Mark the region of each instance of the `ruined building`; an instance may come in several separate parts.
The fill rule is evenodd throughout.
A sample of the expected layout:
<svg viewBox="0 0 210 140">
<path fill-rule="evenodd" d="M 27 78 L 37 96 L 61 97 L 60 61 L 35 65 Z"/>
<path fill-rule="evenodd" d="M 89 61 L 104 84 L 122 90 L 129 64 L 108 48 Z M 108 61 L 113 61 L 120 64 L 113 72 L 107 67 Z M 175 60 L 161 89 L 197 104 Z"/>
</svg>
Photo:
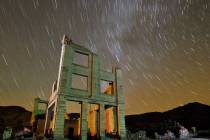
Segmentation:
<svg viewBox="0 0 210 140">
<path fill-rule="evenodd" d="M 40 98 L 35 98 L 34 101 L 34 108 L 32 113 L 31 122 L 32 125 L 34 127 L 32 128 L 34 133 L 39 136 L 40 135 L 44 135 L 44 131 L 45 121 L 46 120 L 45 116 L 47 108 L 48 102 L 49 101 L 46 101 Z"/>
<path fill-rule="evenodd" d="M 62 41 L 62 47 L 58 77 L 56 81 L 53 85 L 52 94 L 48 102 L 48 106 L 46 110 L 45 132 L 52 131 L 55 139 L 74 138 L 85 140 L 89 137 L 93 137 L 95 139 L 107 139 L 105 138 L 125 139 L 126 135 L 125 125 L 124 110 L 124 101 L 123 92 L 122 77 L 122 73 L 120 69 L 115 67 L 112 68 L 112 72 L 108 72 L 100 69 L 100 61 L 98 55 L 97 55 L 86 48 L 78 45 L 74 43 L 65 35 Z M 76 102 L 81 106 L 81 111 L 79 114 L 73 113 L 68 114 L 66 110 L 72 107 L 65 104 L 70 101 Z M 83 81 L 78 84 L 78 80 Z"/>
</svg>

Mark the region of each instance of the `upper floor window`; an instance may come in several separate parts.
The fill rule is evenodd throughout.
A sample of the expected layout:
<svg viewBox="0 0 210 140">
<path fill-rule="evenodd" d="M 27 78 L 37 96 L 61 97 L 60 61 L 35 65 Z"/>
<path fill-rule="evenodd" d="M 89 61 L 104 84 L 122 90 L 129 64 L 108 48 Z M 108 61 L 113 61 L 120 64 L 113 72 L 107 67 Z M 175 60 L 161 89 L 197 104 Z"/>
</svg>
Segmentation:
<svg viewBox="0 0 210 140">
<path fill-rule="evenodd" d="M 38 108 L 40 110 L 44 112 L 44 110 L 45 112 L 47 108 L 47 104 L 45 103 L 39 103 Z"/>
<path fill-rule="evenodd" d="M 83 90 L 87 90 L 88 88 L 88 78 L 89 77 L 76 74 L 72 74 L 72 86 L 70 87 L 77 89 Z"/>
<path fill-rule="evenodd" d="M 77 51 L 75 51 L 74 56 L 73 63 L 79 65 L 83 66 L 88 67 L 88 65 L 89 55 L 85 53 Z"/>
<path fill-rule="evenodd" d="M 101 80 L 100 83 L 100 89 L 101 93 L 103 93 L 109 95 L 113 95 L 114 92 L 113 83 L 114 82 L 110 81 Z"/>
</svg>

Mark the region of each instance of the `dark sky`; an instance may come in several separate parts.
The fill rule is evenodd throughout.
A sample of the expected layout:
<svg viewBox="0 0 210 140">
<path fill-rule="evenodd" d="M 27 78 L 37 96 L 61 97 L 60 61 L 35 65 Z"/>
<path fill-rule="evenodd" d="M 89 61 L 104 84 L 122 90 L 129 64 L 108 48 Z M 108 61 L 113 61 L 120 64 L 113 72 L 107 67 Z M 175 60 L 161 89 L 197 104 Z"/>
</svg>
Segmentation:
<svg viewBox="0 0 210 140">
<path fill-rule="evenodd" d="M 48 99 L 51 93 L 51 87 L 53 82 L 57 77 L 61 47 L 60 41 L 64 33 L 69 35 L 74 42 L 84 46 L 99 54 L 104 69 L 111 69 L 111 65 L 117 65 L 122 68 L 124 76 L 125 110 L 126 114 L 142 113 L 153 111 L 164 111 L 187 103 L 196 101 L 210 105 L 210 0 L 95 0 L 0 0 L 0 105 L 20 105 L 30 110 L 33 105 L 33 99 L 38 96 Z"/>
</svg>

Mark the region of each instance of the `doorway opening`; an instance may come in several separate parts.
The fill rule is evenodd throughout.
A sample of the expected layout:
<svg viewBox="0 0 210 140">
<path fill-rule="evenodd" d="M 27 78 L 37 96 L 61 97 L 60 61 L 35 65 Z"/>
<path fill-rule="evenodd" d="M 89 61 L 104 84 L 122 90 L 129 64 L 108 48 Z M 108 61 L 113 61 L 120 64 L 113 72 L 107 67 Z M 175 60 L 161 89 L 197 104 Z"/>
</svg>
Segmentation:
<svg viewBox="0 0 210 140">
<path fill-rule="evenodd" d="M 88 138 L 93 139 L 98 139 L 100 135 L 100 122 L 99 118 L 100 120 L 99 113 L 99 105 L 97 104 L 89 104 L 88 107 Z"/>
<path fill-rule="evenodd" d="M 79 139 L 81 131 L 80 127 L 81 117 L 81 106 L 80 102 L 70 101 L 66 101 L 66 109 L 64 117 L 65 118 L 64 127 L 64 137 L 70 139 Z"/>
</svg>

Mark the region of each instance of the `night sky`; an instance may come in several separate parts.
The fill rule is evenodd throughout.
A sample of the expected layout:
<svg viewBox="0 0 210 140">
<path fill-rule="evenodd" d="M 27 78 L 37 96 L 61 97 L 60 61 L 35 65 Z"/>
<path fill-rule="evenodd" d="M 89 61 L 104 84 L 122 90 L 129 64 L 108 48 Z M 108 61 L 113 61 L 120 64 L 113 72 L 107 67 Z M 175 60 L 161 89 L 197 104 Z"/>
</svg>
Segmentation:
<svg viewBox="0 0 210 140">
<path fill-rule="evenodd" d="M 112 65 L 119 66 L 122 68 L 124 76 L 125 110 L 125 114 L 132 114 L 143 113 L 153 111 L 164 111 L 191 102 L 199 102 L 210 105 L 210 0 L 59 0 L 0 0 L 0 105 L 20 105 L 31 111 L 33 104 L 33 99 L 38 96 L 47 99 L 50 95 L 53 82 L 57 78 L 61 48 L 60 41 L 63 35 L 66 34 L 76 43 L 88 48 L 100 56 L 103 69 L 110 70 Z"/>
</svg>

